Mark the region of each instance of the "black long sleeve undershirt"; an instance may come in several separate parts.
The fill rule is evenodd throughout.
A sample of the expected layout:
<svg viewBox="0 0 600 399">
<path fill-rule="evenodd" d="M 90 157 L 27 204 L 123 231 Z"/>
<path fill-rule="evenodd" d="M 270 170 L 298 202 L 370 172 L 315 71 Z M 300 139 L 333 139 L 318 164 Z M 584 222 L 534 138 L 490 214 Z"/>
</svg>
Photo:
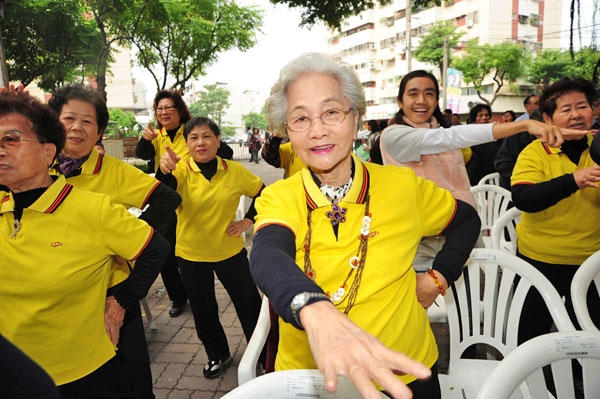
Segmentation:
<svg viewBox="0 0 600 399">
<path fill-rule="evenodd" d="M 533 184 L 516 184 L 511 187 L 512 201 L 517 208 L 523 211 L 533 213 L 542 211 L 554 205 L 563 199 L 568 197 L 574 193 L 580 188 L 577 185 L 573 174 L 566 174 L 544 182 Z M 567 141 L 562 145 L 561 150 L 569 159 L 572 162 L 577 165 L 583 152 L 588 146 L 586 136 L 582 139 L 578 140 Z M 564 156 L 560 154 L 553 156 Z"/>
<path fill-rule="evenodd" d="M 141 214 L 140 219 L 145 221 L 159 232 L 164 233 L 165 223 L 169 220 L 164 215 L 172 214 L 181 203 L 181 196 L 171 188 L 162 182 L 156 187 L 147 200 L 147 204 L 151 205 Z"/>
<path fill-rule="evenodd" d="M 281 167 L 281 161 L 279 152 L 279 148 L 283 138 L 276 136 L 271 136 L 265 143 L 262 149 L 261 153 L 263 158 L 268 164 L 277 168 Z"/>
<path fill-rule="evenodd" d="M 254 280 L 259 288 L 266 294 L 277 313 L 287 322 L 291 323 L 298 328 L 301 328 L 293 318 L 290 305 L 294 296 L 303 292 L 323 293 L 323 289 L 307 277 L 295 262 L 295 236 L 291 230 L 281 225 L 269 225 L 260 229 L 255 235 L 250 258 L 250 269 Z M 457 207 L 455 216 L 442 234 L 447 240 L 433 262 L 433 268 L 441 273 L 450 284 L 459 277 L 472 249 L 476 242 L 479 235 L 481 222 L 475 210 L 469 205 L 457 199 Z"/>
<path fill-rule="evenodd" d="M 138 142 L 136 146 L 136 156 L 141 159 L 145 160 L 149 160 L 155 157 L 155 150 L 152 144 L 152 142 L 147 140 L 142 137 Z"/>
<path fill-rule="evenodd" d="M 130 309 L 139 305 L 139 301 L 146 296 L 151 286 L 156 279 L 169 253 L 170 247 L 168 243 L 159 233 L 155 232 L 145 248 L 137 259 L 135 266 L 126 280 L 119 284 L 109 289 L 107 296 L 114 295 L 118 303 L 125 309 Z"/>
</svg>

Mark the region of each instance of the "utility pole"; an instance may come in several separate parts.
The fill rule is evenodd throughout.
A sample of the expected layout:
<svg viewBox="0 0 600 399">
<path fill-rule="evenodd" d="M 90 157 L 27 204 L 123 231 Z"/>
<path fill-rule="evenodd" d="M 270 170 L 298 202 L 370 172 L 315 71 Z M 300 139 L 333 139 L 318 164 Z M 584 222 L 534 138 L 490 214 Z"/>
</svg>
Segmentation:
<svg viewBox="0 0 600 399">
<path fill-rule="evenodd" d="M 4 46 L 2 35 L 0 29 L 0 87 L 4 87 L 8 90 L 9 83 Z M 4 12 L 5 0 L 0 0 L 0 27 L 4 19 Z"/>
<path fill-rule="evenodd" d="M 411 46 L 412 42 L 411 28 L 412 6 L 412 0 L 406 0 L 406 5 L 405 14 L 406 24 L 407 46 L 407 72 L 412 72 L 412 50 Z"/>
<path fill-rule="evenodd" d="M 443 88 L 443 98 L 442 105 L 443 109 L 447 109 L 447 90 L 448 58 L 448 36 L 444 37 L 443 60 L 442 76 Z"/>
</svg>

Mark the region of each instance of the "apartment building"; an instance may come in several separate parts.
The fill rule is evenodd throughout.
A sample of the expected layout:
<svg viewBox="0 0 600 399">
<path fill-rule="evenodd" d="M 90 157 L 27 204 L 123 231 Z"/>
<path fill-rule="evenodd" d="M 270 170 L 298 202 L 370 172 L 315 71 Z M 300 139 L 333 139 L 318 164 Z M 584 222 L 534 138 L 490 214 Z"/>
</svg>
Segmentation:
<svg viewBox="0 0 600 399">
<path fill-rule="evenodd" d="M 374 9 L 366 11 L 345 21 L 340 32 L 332 32 L 328 42 L 328 52 L 335 57 L 353 66 L 359 75 L 364 87 L 368 105 L 366 118 L 371 119 L 383 119 L 391 117 L 397 110 L 396 99 L 400 80 L 408 71 L 408 42 L 405 0 L 395 0 L 384 6 L 377 4 Z M 561 0 L 447 0 L 438 7 L 423 8 L 411 14 L 411 46 L 413 50 L 418 46 L 420 36 L 424 35 L 438 21 L 450 21 L 466 34 L 461 38 L 463 44 L 472 39 L 478 39 L 480 43 L 497 43 L 509 40 L 522 43 L 526 49 L 533 52 L 545 47 L 544 32 L 548 30 L 559 31 L 563 17 Z M 493 109 L 502 112 L 507 109 L 523 112 L 522 98 L 534 88 L 524 82 L 520 88 L 521 95 L 512 94 L 505 86 L 493 105 Z M 459 112 L 466 115 L 472 105 L 481 101 L 473 88 L 463 84 Z M 437 66 L 421 63 L 412 58 L 412 70 L 424 68 L 440 78 Z M 485 84 L 484 95 L 491 97 L 494 87 L 491 80 Z M 455 55 L 463 51 L 459 48 L 451 50 Z M 552 43 L 552 48 L 557 48 L 558 44 Z"/>
</svg>

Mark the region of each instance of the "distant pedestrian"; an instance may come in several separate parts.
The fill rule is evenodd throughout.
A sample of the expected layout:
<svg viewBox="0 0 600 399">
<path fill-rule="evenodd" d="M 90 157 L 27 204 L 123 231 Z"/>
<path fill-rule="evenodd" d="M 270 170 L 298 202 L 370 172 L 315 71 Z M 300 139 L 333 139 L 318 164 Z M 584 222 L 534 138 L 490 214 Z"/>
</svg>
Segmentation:
<svg viewBox="0 0 600 399">
<path fill-rule="evenodd" d="M 251 156 L 250 162 L 254 162 L 259 163 L 259 159 L 258 154 L 261 148 L 261 144 L 260 133 L 259 129 L 256 127 L 254 127 L 251 136 L 250 134 L 249 144 L 249 148 Z"/>
</svg>

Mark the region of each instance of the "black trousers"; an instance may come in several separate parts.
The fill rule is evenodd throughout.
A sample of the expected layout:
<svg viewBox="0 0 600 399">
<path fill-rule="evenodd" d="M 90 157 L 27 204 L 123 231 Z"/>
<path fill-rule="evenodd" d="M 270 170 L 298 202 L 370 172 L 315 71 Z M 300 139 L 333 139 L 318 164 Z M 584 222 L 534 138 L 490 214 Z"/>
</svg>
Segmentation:
<svg viewBox="0 0 600 399">
<path fill-rule="evenodd" d="M 545 303 L 537 290 L 533 289 L 529 291 L 525 300 L 520 318 L 518 342 L 520 344 L 530 339 L 550 332 L 553 321 Z M 529 258 L 517 252 L 517 256 L 528 262 L 538 269 L 554 286 L 560 295 L 566 298 L 565 305 L 568 313 L 576 328 L 580 328 L 577 322 L 572 303 L 570 288 L 573 277 L 580 265 L 570 265 L 552 264 L 546 263 Z M 587 298 L 588 307 L 590 315 L 597 326 L 600 326 L 600 298 L 594 284 L 593 283 L 588 291 Z"/>
<path fill-rule="evenodd" d="M 250 275 L 247 251 L 243 249 L 237 255 L 219 262 L 197 262 L 189 261 L 179 257 L 177 259 L 186 291 L 191 307 L 198 336 L 203 343 L 209 359 L 214 360 L 224 359 L 230 355 L 227 339 L 219 319 L 218 306 L 215 295 L 214 282 L 214 272 L 220 280 L 230 296 L 243 329 L 246 339 L 249 340 L 255 328 L 260 311 L 261 299 L 255 284 Z"/>
<path fill-rule="evenodd" d="M 119 357 L 125 368 L 133 386 L 134 394 L 131 398 L 140 399 L 154 399 L 153 388 L 153 381 L 150 366 L 150 362 L 145 335 L 140 307 L 138 305 L 133 309 L 129 309 L 126 311 L 123 325 L 120 330 L 119 341 L 117 345 Z"/>
<path fill-rule="evenodd" d="M 175 254 L 177 215 L 173 212 L 168 218 L 163 235 L 172 247 L 167 258 L 161 270 L 161 276 L 170 300 L 178 305 L 186 304 L 187 298 L 186 293 L 178 267 Z"/>
<path fill-rule="evenodd" d="M 88 375 L 72 382 L 58 386 L 59 391 L 62 399 L 131 399 L 135 398 L 129 378 L 128 374 L 117 355 L 112 358 L 99 368 Z"/>
</svg>

